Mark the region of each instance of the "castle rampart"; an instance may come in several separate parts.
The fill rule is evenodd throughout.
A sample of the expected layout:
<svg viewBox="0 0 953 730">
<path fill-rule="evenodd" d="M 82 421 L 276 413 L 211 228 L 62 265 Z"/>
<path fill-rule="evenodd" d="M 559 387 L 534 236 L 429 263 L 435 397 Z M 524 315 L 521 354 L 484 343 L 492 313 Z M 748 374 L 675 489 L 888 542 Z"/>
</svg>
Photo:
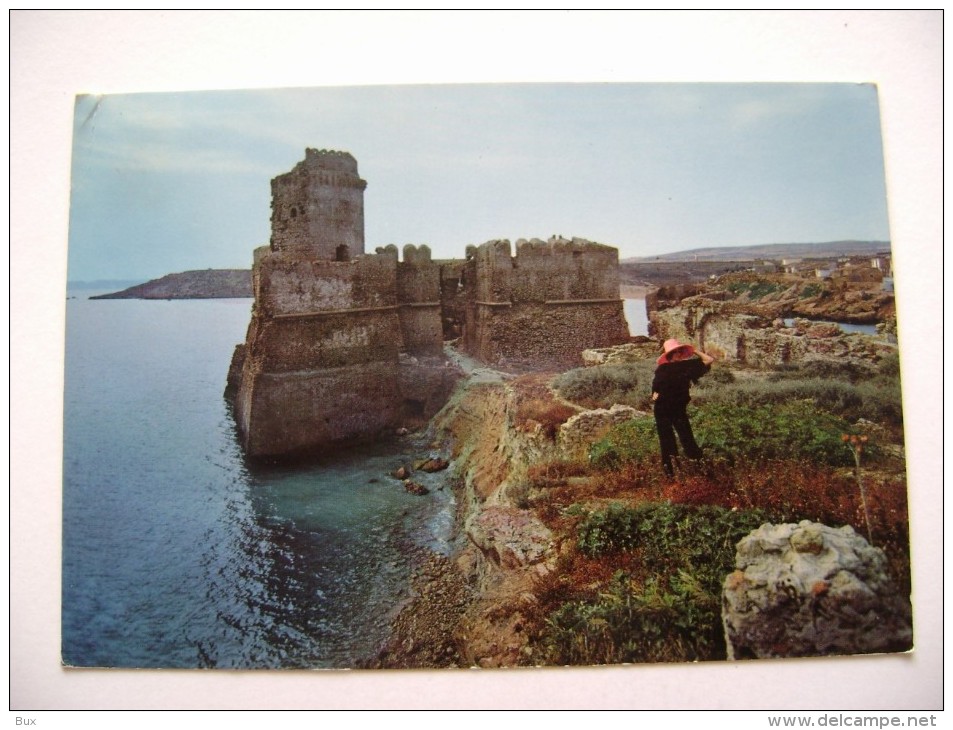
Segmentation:
<svg viewBox="0 0 953 730">
<path fill-rule="evenodd" d="M 618 254 L 617 249 L 576 238 L 571 240 L 555 237 L 545 242 L 537 239 L 517 241 L 515 257 L 511 255 L 511 244 L 505 240 L 491 241 L 472 251 L 465 274 L 466 279 L 473 282 L 473 294 L 467 300 L 464 330 L 464 348 L 486 362 L 514 361 L 572 365 L 581 363 L 581 350 L 628 341 L 628 327 L 619 295 Z"/>
</svg>

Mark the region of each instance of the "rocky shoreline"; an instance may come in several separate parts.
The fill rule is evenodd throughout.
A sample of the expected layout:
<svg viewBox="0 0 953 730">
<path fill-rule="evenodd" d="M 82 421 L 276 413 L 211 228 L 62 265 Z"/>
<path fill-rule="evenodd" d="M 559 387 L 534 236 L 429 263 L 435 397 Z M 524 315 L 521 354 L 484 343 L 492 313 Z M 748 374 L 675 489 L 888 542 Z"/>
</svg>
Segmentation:
<svg viewBox="0 0 953 730">
<path fill-rule="evenodd" d="M 629 406 L 582 411 L 567 420 L 554 436 L 539 424 L 520 416 L 520 403 L 554 374 L 512 374 L 461 359 L 451 349 L 447 352 L 467 373 L 443 410 L 429 423 L 428 442 L 448 460 L 449 487 L 455 491 L 455 549 L 448 555 L 432 553 L 412 579 L 410 599 L 396 613 L 387 642 L 362 668 L 483 668 L 546 665 L 530 626 L 539 618 L 537 593 L 541 584 L 558 578 L 556 567 L 573 536 L 551 534 L 533 508 L 540 487 L 530 487 L 529 470 L 533 465 L 578 457 L 578 453 L 618 421 L 638 417 Z M 814 325 L 804 324 L 801 329 L 766 327 L 762 335 L 783 341 L 800 337 L 816 349 L 822 343 L 839 360 L 848 355 L 864 362 L 896 350 L 871 336 L 812 331 Z M 646 339 L 616 348 L 589 354 L 587 365 L 654 359 L 658 343 Z M 596 494 L 584 476 L 573 489 L 573 499 L 589 500 Z M 836 348 L 839 342 L 852 349 L 847 355 Z"/>
<path fill-rule="evenodd" d="M 418 570 L 412 580 L 412 596 L 400 610 L 392 623 L 390 637 L 378 653 L 359 668 L 367 669 L 450 668 L 465 666 L 457 642 L 458 627 L 467 609 L 474 599 L 474 592 L 452 558 L 433 552 L 423 567 Z"/>
</svg>

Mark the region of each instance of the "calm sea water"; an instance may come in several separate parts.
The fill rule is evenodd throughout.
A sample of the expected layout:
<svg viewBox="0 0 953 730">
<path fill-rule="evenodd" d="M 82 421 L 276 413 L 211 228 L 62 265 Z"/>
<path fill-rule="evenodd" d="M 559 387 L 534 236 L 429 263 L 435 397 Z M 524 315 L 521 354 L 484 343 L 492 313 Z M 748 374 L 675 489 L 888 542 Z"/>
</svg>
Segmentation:
<svg viewBox="0 0 953 730">
<path fill-rule="evenodd" d="M 645 299 L 624 299 L 623 304 L 624 314 L 629 325 L 630 334 L 634 336 L 639 335 L 646 336 L 648 333 L 648 321 L 645 302 Z"/>
<path fill-rule="evenodd" d="M 352 667 L 374 654 L 387 635 L 390 620 L 408 595 L 411 573 L 430 553 L 451 550 L 453 498 L 444 474 L 417 475 L 432 491 L 424 497 L 410 495 L 388 474 L 401 464 L 428 454 L 425 443 L 380 445 L 306 465 L 268 467 L 247 463 L 237 443 L 233 420 L 222 394 L 233 346 L 244 340 L 252 300 L 195 300 L 185 301 L 89 300 L 90 291 L 77 291 L 67 302 L 64 444 L 62 656 L 64 663 L 75 666 L 272 668 L 279 667 Z M 645 334 L 644 301 L 630 299 L 625 308 L 634 333 Z"/>
<path fill-rule="evenodd" d="M 846 334 L 854 334 L 856 333 L 868 335 L 877 335 L 877 329 L 875 324 L 857 324 L 842 322 L 823 322 L 827 324 L 835 324 Z M 794 327 L 795 318 L 785 318 L 783 321 L 786 327 Z"/>
<path fill-rule="evenodd" d="M 84 291 L 67 302 L 66 389 L 65 393 L 62 653 L 65 664 L 83 666 L 142 667 L 348 667 L 373 654 L 387 634 L 389 620 L 407 594 L 410 574 L 428 551 L 448 552 L 452 535 L 452 494 L 443 488 L 447 473 L 417 476 L 432 489 L 425 497 L 410 495 L 387 473 L 427 452 L 423 444 L 383 445 L 301 467 L 253 467 L 243 459 L 223 391 L 231 351 L 245 336 L 251 300 L 160 301 L 88 300 Z"/>
</svg>

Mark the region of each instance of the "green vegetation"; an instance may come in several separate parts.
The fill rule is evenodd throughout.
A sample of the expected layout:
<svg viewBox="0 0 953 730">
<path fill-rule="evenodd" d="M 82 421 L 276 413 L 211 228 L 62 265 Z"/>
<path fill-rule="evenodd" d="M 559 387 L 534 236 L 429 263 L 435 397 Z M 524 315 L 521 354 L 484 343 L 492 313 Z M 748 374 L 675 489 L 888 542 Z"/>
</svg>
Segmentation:
<svg viewBox="0 0 953 730">
<path fill-rule="evenodd" d="M 761 406 L 781 407 L 794 401 L 807 401 L 820 411 L 853 423 L 860 419 L 879 423 L 897 438 L 901 439 L 903 422 L 901 392 L 897 361 L 889 358 L 875 368 L 866 368 L 853 365 L 831 365 L 818 363 L 794 368 L 780 369 L 764 378 L 748 378 L 731 382 L 715 383 L 704 379 L 694 393 L 695 403 L 701 408 L 721 404 L 729 405 L 736 404 L 754 408 Z"/>
<path fill-rule="evenodd" d="M 817 409 L 811 401 L 797 400 L 773 405 L 750 405 L 742 403 L 719 402 L 699 408 L 690 408 L 690 416 L 697 441 L 709 457 L 730 462 L 787 459 L 803 459 L 835 466 L 847 466 L 853 459 L 844 448 L 840 437 L 851 428 L 843 420 Z M 627 462 L 644 461 L 656 458 L 658 449 L 653 419 L 641 418 L 616 426 L 590 449 L 590 461 L 599 468 L 608 469 L 618 468 Z"/>
<path fill-rule="evenodd" d="M 720 596 L 723 579 L 733 568 L 735 543 L 766 520 L 759 511 L 738 512 L 719 507 L 645 503 L 631 508 L 617 503 L 588 514 L 579 526 L 578 549 L 590 558 L 631 550 L 648 570 L 615 572 L 605 589 L 597 594 L 564 603 L 547 617 L 542 641 L 550 661 L 558 664 L 681 661 L 724 659 L 725 649 L 720 623 Z"/>
<path fill-rule="evenodd" d="M 730 283 L 726 288 L 733 294 L 739 297 L 746 294 L 750 300 L 755 300 L 783 291 L 784 287 L 780 284 L 775 282 L 760 279 L 755 281 L 738 281 Z"/>
<path fill-rule="evenodd" d="M 707 455 L 702 462 L 681 461 L 673 481 L 661 472 L 654 419 L 648 414 L 612 428 L 589 449 L 588 460 L 535 465 L 528 475 L 528 503 L 565 542 L 557 569 L 536 582 L 537 605 L 526 614 L 535 663 L 570 664 L 712 660 L 726 656 L 719 609 L 723 580 L 732 571 L 736 541 L 765 522 L 779 523 L 809 520 L 834 526 L 851 525 L 885 552 L 891 575 L 901 593 L 910 591 L 909 541 L 906 490 L 902 458 L 902 418 L 898 361 L 893 357 L 874 366 L 812 363 L 764 372 L 718 366 L 694 390 L 690 414 L 695 435 Z M 624 395 L 630 404 L 648 410 L 652 361 L 630 365 L 593 367 L 564 373 L 554 384 L 563 398 L 592 407 L 607 407 Z M 863 461 L 856 444 L 863 444 Z"/>
<path fill-rule="evenodd" d="M 616 364 L 574 369 L 560 375 L 552 384 L 562 397 L 588 408 L 607 408 L 614 404 L 628 405 L 638 408 L 646 408 L 650 404 L 652 379 L 655 365 L 650 361 L 636 363 Z"/>
</svg>

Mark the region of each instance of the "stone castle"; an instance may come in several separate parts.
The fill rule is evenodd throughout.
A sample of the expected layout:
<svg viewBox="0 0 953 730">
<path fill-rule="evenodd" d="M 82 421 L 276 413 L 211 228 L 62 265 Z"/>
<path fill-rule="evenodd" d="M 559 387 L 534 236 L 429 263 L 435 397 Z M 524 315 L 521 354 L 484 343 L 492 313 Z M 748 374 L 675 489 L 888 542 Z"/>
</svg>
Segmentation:
<svg viewBox="0 0 953 730">
<path fill-rule="evenodd" d="M 346 152 L 307 149 L 305 159 L 272 181 L 271 243 L 254 251 L 253 274 L 254 305 L 245 343 L 237 346 L 229 373 L 227 393 L 234 399 L 234 412 L 242 444 L 250 457 L 285 456 L 366 440 L 433 415 L 447 400 L 460 374 L 444 357 L 444 340 L 457 340 L 462 351 L 488 364 L 519 363 L 566 367 L 581 364 L 582 350 L 625 343 L 630 338 L 619 292 L 618 250 L 580 239 L 518 240 L 514 250 L 505 239 L 467 247 L 465 259 L 433 260 L 428 246 L 405 245 L 402 260 L 393 244 L 365 255 L 363 193 L 367 183 L 359 177 L 356 159 Z"/>
</svg>

